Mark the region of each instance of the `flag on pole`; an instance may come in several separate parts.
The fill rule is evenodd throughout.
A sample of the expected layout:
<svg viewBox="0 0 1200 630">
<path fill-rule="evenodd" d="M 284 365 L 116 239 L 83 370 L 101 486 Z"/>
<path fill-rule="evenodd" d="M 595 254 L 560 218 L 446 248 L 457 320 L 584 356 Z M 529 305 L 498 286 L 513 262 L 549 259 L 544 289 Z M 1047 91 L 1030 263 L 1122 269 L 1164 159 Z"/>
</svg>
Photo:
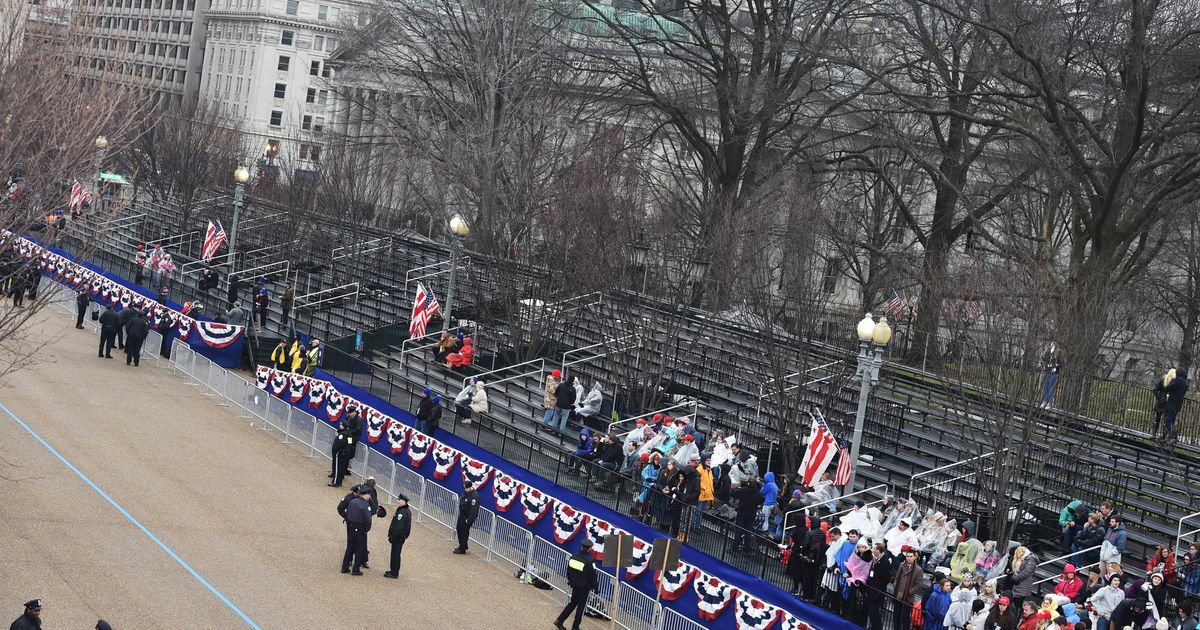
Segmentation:
<svg viewBox="0 0 1200 630">
<path fill-rule="evenodd" d="M 92 204 L 92 195 L 79 181 L 75 181 L 72 186 L 69 207 L 73 213 L 79 213 L 84 203 Z"/>
<path fill-rule="evenodd" d="M 896 290 L 892 289 L 890 293 L 884 311 L 886 316 L 893 321 L 898 321 L 903 313 L 905 306 L 905 301 Z"/>
<path fill-rule="evenodd" d="M 834 486 L 841 487 L 846 486 L 850 481 L 854 463 L 851 459 L 850 449 L 845 445 L 847 444 L 844 434 L 839 434 L 838 439 L 839 447 L 838 452 L 839 460 L 832 481 Z"/>
<path fill-rule="evenodd" d="M 812 423 L 808 444 L 804 456 L 797 473 L 803 479 L 803 485 L 811 487 L 818 481 L 821 475 L 827 468 L 838 451 L 837 441 L 832 434 L 819 410 L 815 414 L 811 413 Z"/>
<path fill-rule="evenodd" d="M 423 284 L 418 283 L 410 325 L 410 339 L 424 336 L 429 322 L 435 314 L 439 312 L 440 307 L 433 293 L 425 288 Z"/>
<path fill-rule="evenodd" d="M 210 219 L 206 232 L 201 251 L 201 258 L 206 261 L 211 261 L 220 247 L 226 241 L 226 234 L 219 221 L 215 224 Z"/>
</svg>

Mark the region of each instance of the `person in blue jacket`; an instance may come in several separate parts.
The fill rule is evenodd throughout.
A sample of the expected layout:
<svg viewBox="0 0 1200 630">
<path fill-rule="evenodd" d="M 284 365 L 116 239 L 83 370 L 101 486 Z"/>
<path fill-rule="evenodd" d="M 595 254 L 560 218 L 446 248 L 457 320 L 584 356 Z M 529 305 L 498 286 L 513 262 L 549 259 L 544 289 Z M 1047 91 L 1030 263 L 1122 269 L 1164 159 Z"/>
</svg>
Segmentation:
<svg viewBox="0 0 1200 630">
<path fill-rule="evenodd" d="M 763 517 L 763 523 L 760 530 L 766 531 L 770 526 L 770 518 L 771 512 L 777 503 L 779 491 L 778 487 L 775 481 L 775 476 L 773 472 L 767 472 L 764 477 L 764 483 L 760 491 L 763 496 L 763 504 L 761 508 Z"/>
<path fill-rule="evenodd" d="M 586 480 L 588 475 L 585 466 L 585 462 L 590 461 L 593 457 L 595 448 L 594 441 L 588 428 L 585 427 L 580 430 L 577 446 L 570 460 L 565 474 L 572 475 L 582 473 Z"/>
</svg>

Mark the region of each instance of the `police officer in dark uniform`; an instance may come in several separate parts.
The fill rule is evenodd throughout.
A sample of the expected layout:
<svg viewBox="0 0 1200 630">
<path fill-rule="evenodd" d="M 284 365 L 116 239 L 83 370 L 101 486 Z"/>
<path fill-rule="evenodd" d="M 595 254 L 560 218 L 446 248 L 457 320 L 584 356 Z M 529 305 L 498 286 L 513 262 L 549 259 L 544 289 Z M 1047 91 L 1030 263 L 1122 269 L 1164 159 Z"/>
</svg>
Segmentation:
<svg viewBox="0 0 1200 630">
<path fill-rule="evenodd" d="M 568 560 L 567 581 L 571 591 L 570 600 L 553 624 L 559 630 L 567 630 L 563 624 L 570 614 L 574 612 L 573 630 L 580 630 L 581 622 L 587 606 L 588 597 L 591 592 L 598 592 L 599 582 L 591 555 L 592 541 L 584 537 L 579 551 Z"/>
<path fill-rule="evenodd" d="M 117 332 L 119 329 L 119 322 L 117 313 L 112 310 L 110 305 L 99 315 L 99 322 L 101 326 L 100 342 L 98 356 L 102 358 L 112 358 L 111 351 L 116 339 Z"/>
<path fill-rule="evenodd" d="M 41 623 L 40 616 L 42 605 L 39 599 L 33 599 L 24 604 L 25 609 L 23 614 L 12 623 L 9 630 L 37 630 L 41 628 Z"/>
<path fill-rule="evenodd" d="M 464 492 L 460 500 L 458 517 L 456 524 L 459 546 L 452 551 L 456 554 L 463 554 L 467 553 L 470 530 L 478 515 L 480 498 L 476 489 L 472 488 Z"/>
<path fill-rule="evenodd" d="M 84 329 L 83 323 L 86 314 L 87 308 L 91 300 L 89 284 L 85 282 L 76 295 L 75 299 L 77 310 L 76 329 Z"/>
<path fill-rule="evenodd" d="M 340 424 L 340 428 L 334 440 L 331 451 L 333 458 L 331 475 L 333 480 L 328 486 L 333 487 L 340 487 L 344 478 L 348 474 L 350 462 L 355 456 L 359 439 L 362 433 L 362 421 L 360 409 L 355 405 L 349 405 Z"/>
<path fill-rule="evenodd" d="M 388 578 L 398 578 L 401 562 L 401 556 L 404 543 L 411 533 L 411 525 L 412 519 L 407 497 L 401 493 L 397 498 L 397 505 L 388 532 L 388 540 L 391 545 L 390 570 L 382 574 Z"/>
<path fill-rule="evenodd" d="M 367 544 L 367 535 L 371 527 L 372 516 L 368 497 L 369 493 L 357 485 L 357 496 L 343 500 L 338 506 L 338 511 L 344 518 L 347 530 L 347 541 L 342 564 L 341 572 L 358 576 L 362 576 L 361 568 L 366 558 Z M 351 571 L 351 562 L 352 558 L 354 562 Z"/>
</svg>

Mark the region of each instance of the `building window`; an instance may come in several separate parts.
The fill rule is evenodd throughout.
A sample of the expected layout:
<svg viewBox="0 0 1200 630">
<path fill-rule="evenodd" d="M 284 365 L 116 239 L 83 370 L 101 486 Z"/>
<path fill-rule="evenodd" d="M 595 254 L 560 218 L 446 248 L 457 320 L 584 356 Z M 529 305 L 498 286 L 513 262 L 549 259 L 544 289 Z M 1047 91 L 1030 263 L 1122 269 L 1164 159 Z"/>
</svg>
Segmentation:
<svg viewBox="0 0 1200 630">
<path fill-rule="evenodd" d="M 310 76 L 318 76 L 321 71 L 321 62 L 316 60 L 310 62 Z"/>
<path fill-rule="evenodd" d="M 314 118 L 312 126 L 312 131 L 317 132 L 322 132 L 325 121 L 325 117 L 319 116 Z"/>
<path fill-rule="evenodd" d="M 305 160 L 309 160 L 313 162 L 318 162 L 320 158 L 320 147 L 316 145 L 301 144 L 299 155 L 300 159 Z"/>
<path fill-rule="evenodd" d="M 318 20 L 337 20 L 339 11 L 338 7 L 330 7 L 326 5 L 318 5 Z"/>
<path fill-rule="evenodd" d="M 325 45 L 325 37 L 317 35 L 319 36 L 314 36 L 312 51 L 316 52 L 320 52 L 324 51 Z"/>
<path fill-rule="evenodd" d="M 304 115 L 302 119 L 302 129 L 307 130 L 311 130 L 312 128 L 313 117 L 310 115 Z"/>
<path fill-rule="evenodd" d="M 827 294 L 833 294 L 836 290 L 839 277 L 841 273 L 841 263 L 840 259 L 834 258 L 828 258 L 826 263 L 822 280 L 822 285 L 823 291 Z"/>
<path fill-rule="evenodd" d="M 290 67 L 290 57 L 288 56 L 280 55 L 278 59 L 277 70 L 283 72 L 287 72 Z"/>
<path fill-rule="evenodd" d="M 270 116 L 270 126 L 278 127 L 282 125 L 282 118 L 283 112 L 280 110 L 272 110 Z"/>
<path fill-rule="evenodd" d="M 321 70 L 321 77 L 326 79 L 331 78 L 332 74 L 332 69 L 328 66 L 323 66 Z"/>
<path fill-rule="evenodd" d="M 289 15 L 294 16 L 298 15 L 299 2 L 296 0 L 287 0 L 286 5 L 286 14 Z"/>
<path fill-rule="evenodd" d="M 274 98 L 278 99 L 282 99 L 286 98 L 286 84 L 280 83 L 276 83 L 274 89 Z"/>
<path fill-rule="evenodd" d="M 314 88 L 308 88 L 306 96 L 306 103 L 312 104 L 316 102 L 317 90 Z"/>
<path fill-rule="evenodd" d="M 294 37 L 294 32 L 289 30 L 284 30 L 282 32 L 280 41 L 281 45 L 293 45 Z"/>
<path fill-rule="evenodd" d="M 328 90 L 319 90 L 318 95 L 318 105 L 326 105 L 328 96 Z"/>
</svg>

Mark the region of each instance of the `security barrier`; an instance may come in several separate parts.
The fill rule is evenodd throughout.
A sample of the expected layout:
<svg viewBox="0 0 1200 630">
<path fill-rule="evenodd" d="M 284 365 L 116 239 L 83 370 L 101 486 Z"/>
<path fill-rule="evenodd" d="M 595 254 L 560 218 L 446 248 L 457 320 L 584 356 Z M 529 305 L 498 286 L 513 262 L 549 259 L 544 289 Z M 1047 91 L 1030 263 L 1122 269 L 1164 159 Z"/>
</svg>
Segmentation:
<svg viewBox="0 0 1200 630">
<path fill-rule="evenodd" d="M 307 448 L 308 454 L 330 460 L 330 451 L 336 432 L 330 425 L 258 388 L 255 384 L 217 365 L 185 344 L 177 343 L 171 347 L 170 366 L 175 373 L 184 375 L 250 418 L 257 420 L 262 430 L 276 433 L 282 442 L 295 442 Z M 470 534 L 471 543 L 486 550 L 485 561 L 499 560 L 530 571 L 564 595 L 569 591 L 565 577 L 570 553 L 557 545 L 484 508 L 480 510 Z M 364 443 L 351 463 L 351 473 L 361 478 L 374 477 L 383 503 L 391 503 L 398 494 L 404 492 L 418 522 L 431 521 L 453 531 L 457 519 L 459 495 L 392 460 Z M 655 602 L 652 598 L 622 581 L 615 625 L 625 630 L 702 630 L 705 626 Z M 599 592 L 591 595 L 588 606 L 593 613 L 608 618 L 615 581 L 612 574 L 598 567 Z"/>
</svg>

